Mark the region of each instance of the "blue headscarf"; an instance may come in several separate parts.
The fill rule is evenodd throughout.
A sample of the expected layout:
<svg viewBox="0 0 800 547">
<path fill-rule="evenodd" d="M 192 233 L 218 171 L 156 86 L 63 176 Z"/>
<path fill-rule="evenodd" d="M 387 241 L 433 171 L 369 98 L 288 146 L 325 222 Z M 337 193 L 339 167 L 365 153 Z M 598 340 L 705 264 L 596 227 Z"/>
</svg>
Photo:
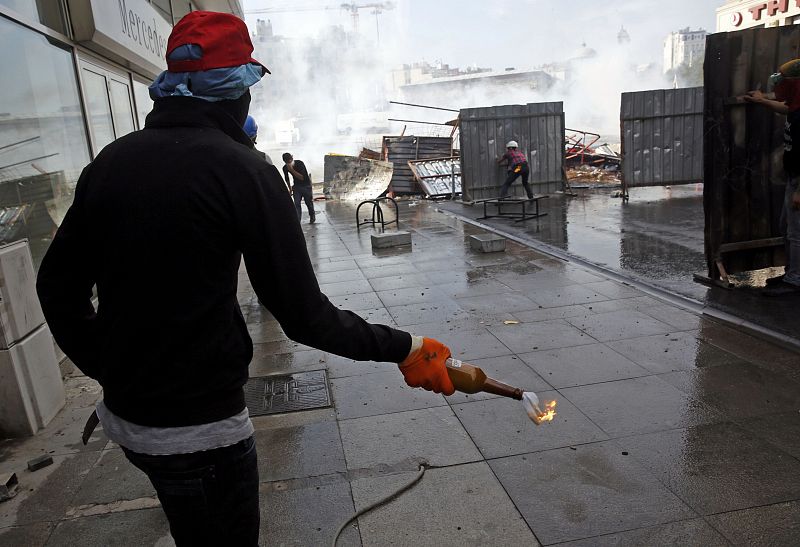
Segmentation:
<svg viewBox="0 0 800 547">
<path fill-rule="evenodd" d="M 262 67 L 254 64 L 246 64 L 241 66 L 214 69 L 192 72 L 162 72 L 149 87 L 150 97 L 154 99 L 170 96 L 190 96 L 213 102 L 224 100 L 234 100 L 240 97 L 253 85 L 263 77 Z M 176 48 L 170 55 L 170 60 L 177 60 L 198 59 L 202 57 L 202 51 L 197 45 L 188 44 Z"/>
</svg>

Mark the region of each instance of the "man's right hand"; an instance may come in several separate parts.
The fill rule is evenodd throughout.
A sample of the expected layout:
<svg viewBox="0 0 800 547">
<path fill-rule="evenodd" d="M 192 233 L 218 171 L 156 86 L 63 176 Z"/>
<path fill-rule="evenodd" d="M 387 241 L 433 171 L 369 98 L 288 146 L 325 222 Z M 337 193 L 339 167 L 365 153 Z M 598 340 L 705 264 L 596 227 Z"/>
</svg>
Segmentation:
<svg viewBox="0 0 800 547">
<path fill-rule="evenodd" d="M 744 102 L 758 103 L 762 103 L 766 98 L 763 92 L 759 90 L 750 91 L 743 96 Z"/>
<path fill-rule="evenodd" d="M 445 363 L 451 355 L 450 349 L 440 342 L 430 338 L 423 338 L 420 348 L 416 348 L 413 339 L 411 350 L 407 358 L 398 365 L 407 384 L 411 387 L 421 387 L 427 390 L 447 395 L 451 395 L 456 391 L 446 369 Z"/>
</svg>

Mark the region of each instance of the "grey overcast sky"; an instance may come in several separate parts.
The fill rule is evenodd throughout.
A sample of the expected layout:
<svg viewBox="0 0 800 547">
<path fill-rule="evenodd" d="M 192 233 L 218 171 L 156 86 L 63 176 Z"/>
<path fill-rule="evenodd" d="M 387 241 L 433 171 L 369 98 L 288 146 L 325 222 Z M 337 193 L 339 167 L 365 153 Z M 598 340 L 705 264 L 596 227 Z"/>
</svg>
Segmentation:
<svg viewBox="0 0 800 547">
<path fill-rule="evenodd" d="M 685 27 L 702 28 L 714 32 L 715 9 L 723 4 L 723 0 L 488 0 L 395 0 L 394 7 L 379 16 L 381 50 L 388 64 L 410 63 L 422 60 L 433 62 L 439 60 L 457 66 L 477 65 L 499 69 L 510 66 L 521 68 L 571 58 L 584 42 L 597 51 L 616 43 L 616 36 L 622 24 L 629 31 L 637 62 L 660 62 L 663 40 L 669 32 Z M 243 0 L 247 23 L 253 29 L 256 18 L 271 19 L 276 34 L 294 36 L 314 35 L 323 26 L 335 24 L 353 28 L 350 13 L 340 8 L 341 1 L 313 0 Z M 360 9 L 359 29 L 366 40 L 376 39 L 376 19 L 370 8 Z M 255 15 L 246 12 L 270 7 L 272 12 Z M 375 0 L 354 1 L 358 4 L 370 4 Z"/>
</svg>

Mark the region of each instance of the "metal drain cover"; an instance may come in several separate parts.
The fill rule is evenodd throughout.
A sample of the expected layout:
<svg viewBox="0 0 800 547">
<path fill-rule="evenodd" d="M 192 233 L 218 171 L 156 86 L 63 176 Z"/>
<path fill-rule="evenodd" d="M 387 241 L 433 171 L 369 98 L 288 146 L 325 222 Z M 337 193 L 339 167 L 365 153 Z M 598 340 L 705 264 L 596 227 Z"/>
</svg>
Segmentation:
<svg viewBox="0 0 800 547">
<path fill-rule="evenodd" d="M 330 395 L 328 389 L 326 370 L 319 370 L 285 375 L 276 375 L 250 378 L 244 387 L 246 404 L 251 416 L 256 416 L 305 410 L 330 406 Z"/>
</svg>

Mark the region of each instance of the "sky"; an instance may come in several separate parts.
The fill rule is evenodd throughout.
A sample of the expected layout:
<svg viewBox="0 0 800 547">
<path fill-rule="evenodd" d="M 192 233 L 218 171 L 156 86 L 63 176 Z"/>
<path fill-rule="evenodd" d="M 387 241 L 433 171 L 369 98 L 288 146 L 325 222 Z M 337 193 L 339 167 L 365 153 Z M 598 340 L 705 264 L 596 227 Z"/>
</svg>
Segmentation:
<svg viewBox="0 0 800 547">
<path fill-rule="evenodd" d="M 631 37 L 639 62 L 660 62 L 663 41 L 669 32 L 686 27 L 701 27 L 713 32 L 715 24 L 715 9 L 724 3 L 720 0 L 607 0 L 603 2 L 578 0 L 395 0 L 393 9 L 384 11 L 379 17 L 381 51 L 390 66 L 424 60 L 431 62 L 440 61 L 464 68 L 473 65 L 498 69 L 511 66 L 525 68 L 570 58 L 584 43 L 597 50 L 614 43 L 620 27 L 624 25 Z M 271 19 L 275 33 L 290 36 L 315 35 L 321 27 L 336 23 L 352 29 L 352 19 L 349 12 L 340 8 L 341 2 L 322 0 L 243 0 L 247 23 L 253 29 L 256 18 Z M 366 40 L 376 40 L 376 19 L 369 8 L 360 9 L 359 30 Z M 271 7 L 273 12 L 255 15 L 246 12 Z"/>
</svg>

